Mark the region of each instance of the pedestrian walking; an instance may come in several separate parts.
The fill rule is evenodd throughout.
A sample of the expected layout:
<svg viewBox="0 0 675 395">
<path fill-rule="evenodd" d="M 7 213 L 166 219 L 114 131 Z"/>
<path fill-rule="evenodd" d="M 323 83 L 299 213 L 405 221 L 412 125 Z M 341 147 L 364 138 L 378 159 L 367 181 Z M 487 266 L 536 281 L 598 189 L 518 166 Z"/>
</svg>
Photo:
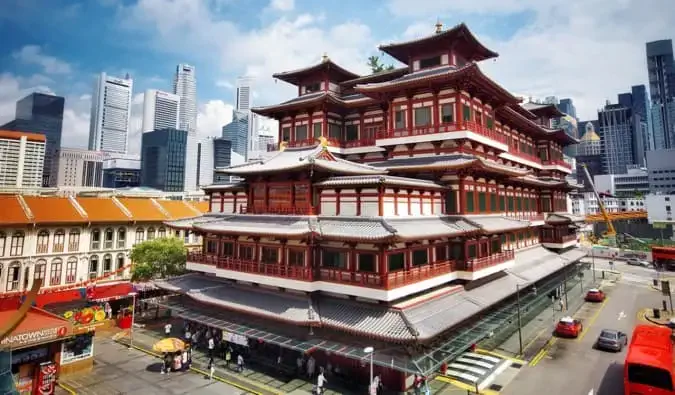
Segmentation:
<svg viewBox="0 0 675 395">
<path fill-rule="evenodd" d="M 187 347 L 182 353 L 182 364 L 183 370 L 189 370 L 188 360 L 189 362 Z"/>
<path fill-rule="evenodd" d="M 165 331 L 165 334 L 167 337 L 171 335 L 172 324 L 171 323 L 167 323 L 164 327 Z"/>
<path fill-rule="evenodd" d="M 214 354 L 215 342 L 213 337 L 209 337 L 208 340 L 208 356 L 209 358 L 213 358 Z"/>
<path fill-rule="evenodd" d="M 226 351 L 225 358 L 226 363 L 226 367 L 229 369 L 230 368 L 230 364 L 232 357 L 232 351 L 230 347 L 228 347 Z"/>
<path fill-rule="evenodd" d="M 314 358 L 312 357 L 311 356 L 307 362 L 307 375 L 310 380 L 314 378 L 313 377 L 315 372 L 315 364 L 316 362 Z"/>
<path fill-rule="evenodd" d="M 215 370 L 215 363 L 213 358 L 209 358 L 208 365 L 209 375 L 209 379 L 212 381 Z"/>
<path fill-rule="evenodd" d="M 422 388 L 424 381 L 423 377 L 421 375 L 415 374 L 414 377 L 413 384 L 413 388 L 415 395 L 421 395 Z"/>
<path fill-rule="evenodd" d="M 243 372 L 244 368 L 244 359 L 242 354 L 240 353 L 237 358 L 237 366 L 238 370 L 240 373 Z"/>
<path fill-rule="evenodd" d="M 324 369 L 320 367 L 320 371 L 319 374 L 317 378 L 317 394 L 319 395 L 323 394 L 323 393 L 325 389 L 325 385 L 327 381 L 324 374 Z"/>
<path fill-rule="evenodd" d="M 300 354 L 296 360 L 297 370 L 298 375 L 302 375 L 303 370 L 304 360 L 302 354 Z"/>
</svg>

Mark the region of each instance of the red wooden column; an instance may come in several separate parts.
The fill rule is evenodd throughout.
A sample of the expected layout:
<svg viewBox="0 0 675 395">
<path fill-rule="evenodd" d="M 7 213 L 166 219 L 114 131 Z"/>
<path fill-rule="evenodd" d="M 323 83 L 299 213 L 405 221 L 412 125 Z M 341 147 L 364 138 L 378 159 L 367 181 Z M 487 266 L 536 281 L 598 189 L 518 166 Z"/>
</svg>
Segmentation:
<svg viewBox="0 0 675 395">
<path fill-rule="evenodd" d="M 324 138 L 329 136 L 328 131 L 328 121 L 327 110 L 325 106 L 322 109 L 322 129 L 321 134 Z"/>
<path fill-rule="evenodd" d="M 360 140 L 364 138 L 365 128 L 364 120 L 365 112 L 360 110 L 359 115 L 359 124 L 358 131 L 357 140 Z M 361 145 L 360 143 L 357 144 Z"/>
<path fill-rule="evenodd" d="M 211 212 L 212 210 L 212 203 L 213 193 L 209 193 L 209 194 L 208 211 Z"/>
<path fill-rule="evenodd" d="M 385 289 L 389 288 L 388 274 L 386 258 L 386 247 L 381 246 L 378 255 L 378 274 L 382 280 L 382 284 Z"/>
<path fill-rule="evenodd" d="M 282 239 L 281 242 L 281 250 L 280 265 L 283 266 L 287 266 L 287 244 L 288 240 L 286 239 Z"/>
<path fill-rule="evenodd" d="M 220 207 L 219 212 L 223 213 L 224 211 L 224 200 L 225 194 L 224 192 L 220 192 L 219 194 L 220 198 Z"/>
<path fill-rule="evenodd" d="M 461 214 L 466 214 L 466 196 L 464 176 L 461 176 L 459 183 L 459 188 L 458 195 L 459 207 L 460 205 L 458 212 Z"/>
<path fill-rule="evenodd" d="M 355 190 L 356 194 L 356 215 L 359 216 L 361 215 L 361 205 L 362 207 L 361 198 L 362 200 L 361 195 L 362 190 L 359 188 Z"/>
<path fill-rule="evenodd" d="M 231 212 L 236 213 L 237 211 L 237 198 L 238 194 L 237 192 L 233 192 L 233 211 Z"/>
<path fill-rule="evenodd" d="M 341 203 L 340 194 L 341 190 L 339 189 L 335 189 L 336 203 L 336 215 L 340 215 Z"/>
<path fill-rule="evenodd" d="M 413 97 L 410 93 L 407 97 L 407 110 L 406 114 L 407 120 L 407 128 L 409 135 L 412 135 L 413 131 L 413 118 L 412 97 Z"/>
<path fill-rule="evenodd" d="M 307 138 L 308 140 L 312 140 L 316 137 L 314 137 L 313 122 L 313 110 L 311 109 L 309 110 L 308 111 L 308 119 Z"/>
<path fill-rule="evenodd" d="M 439 133 L 440 118 L 439 99 L 438 97 L 439 91 L 438 89 L 434 89 L 432 94 L 433 94 L 432 120 L 432 123 L 435 133 Z"/>
<path fill-rule="evenodd" d="M 357 260 L 356 247 L 356 243 L 351 243 L 350 245 L 349 256 L 349 262 L 350 282 L 354 282 L 356 277 L 355 273 L 357 272 Z"/>
<path fill-rule="evenodd" d="M 378 216 L 383 216 L 384 214 L 383 203 L 384 205 L 384 190 L 385 192 L 384 186 L 380 185 L 378 188 Z"/>
<path fill-rule="evenodd" d="M 462 101 L 461 103 L 462 97 L 461 92 L 457 92 L 455 102 L 456 106 L 454 107 L 456 108 L 455 115 L 455 121 L 457 125 L 457 129 L 462 131 L 463 127 L 463 122 Z"/>
<path fill-rule="evenodd" d="M 295 127 L 296 115 L 294 114 L 293 113 L 292 118 L 291 129 L 289 138 L 291 142 L 292 141 L 295 141 Z"/>
</svg>

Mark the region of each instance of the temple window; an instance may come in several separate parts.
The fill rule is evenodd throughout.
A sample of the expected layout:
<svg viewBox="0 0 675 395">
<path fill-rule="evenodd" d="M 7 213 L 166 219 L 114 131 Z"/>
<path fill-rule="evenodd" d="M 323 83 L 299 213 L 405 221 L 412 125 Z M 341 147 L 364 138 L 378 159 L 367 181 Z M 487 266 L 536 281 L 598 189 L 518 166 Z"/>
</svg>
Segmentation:
<svg viewBox="0 0 675 395">
<path fill-rule="evenodd" d="M 286 127 L 282 128 L 282 141 L 290 141 L 291 129 L 290 127 Z"/>
<path fill-rule="evenodd" d="M 454 121 L 454 105 L 452 104 L 443 104 L 441 107 L 441 122 L 444 123 L 453 123 Z"/>
<path fill-rule="evenodd" d="M 477 244 L 473 243 L 473 244 L 468 245 L 467 258 L 469 259 L 473 259 L 477 257 Z"/>
<path fill-rule="evenodd" d="M 471 121 L 471 108 L 469 105 L 465 104 L 463 104 L 463 120 L 466 121 Z"/>
<path fill-rule="evenodd" d="M 294 206 L 297 207 L 306 207 L 310 205 L 309 198 L 309 192 L 310 192 L 308 184 L 296 184 L 293 186 L 294 190 L 294 199 L 295 197 Z"/>
<path fill-rule="evenodd" d="M 506 197 L 503 195 L 502 194 L 499 198 L 499 201 L 500 211 L 503 212 L 505 211 L 505 201 Z"/>
<path fill-rule="evenodd" d="M 440 66 L 441 64 L 441 56 L 435 56 L 433 57 L 426 58 L 420 60 L 420 69 L 430 68 L 433 67 Z"/>
<path fill-rule="evenodd" d="M 252 260 L 253 258 L 253 246 L 249 245 L 240 245 L 239 248 L 239 259 L 248 260 Z"/>
<path fill-rule="evenodd" d="M 210 255 L 215 255 L 217 252 L 217 241 L 213 240 L 207 240 L 206 245 L 206 253 Z"/>
<path fill-rule="evenodd" d="M 401 129 L 405 128 L 406 124 L 406 111 L 404 110 L 400 107 L 396 107 L 394 114 L 395 119 L 394 120 L 394 125 L 395 129 Z"/>
<path fill-rule="evenodd" d="M 550 212 L 552 211 L 551 198 L 549 197 L 542 197 L 542 211 L 545 212 Z"/>
<path fill-rule="evenodd" d="M 328 126 L 329 138 L 337 139 L 341 139 L 342 128 L 339 124 L 330 123 Z"/>
<path fill-rule="evenodd" d="M 475 119 L 477 123 L 477 124 L 482 125 L 483 123 L 482 115 L 483 117 L 483 115 L 481 111 L 475 111 Z"/>
<path fill-rule="evenodd" d="M 223 242 L 222 245 L 222 254 L 220 255 L 227 257 L 234 257 L 234 243 L 230 242 Z"/>
<path fill-rule="evenodd" d="M 311 93 L 320 91 L 321 87 L 321 83 L 320 82 L 317 82 L 306 85 L 305 86 L 305 93 Z"/>
<path fill-rule="evenodd" d="M 301 250 L 298 250 L 292 249 L 288 251 L 288 264 L 292 266 L 304 266 L 305 264 L 305 252 Z"/>
<path fill-rule="evenodd" d="M 295 140 L 298 141 L 307 140 L 308 137 L 307 132 L 307 125 L 300 125 L 295 127 Z"/>
<path fill-rule="evenodd" d="M 342 251 L 324 250 L 322 252 L 322 267 L 328 268 L 341 269 L 347 269 L 347 253 Z"/>
<path fill-rule="evenodd" d="M 462 244 L 458 243 L 453 243 L 451 248 L 450 251 L 450 255 L 453 260 L 463 260 L 464 258 L 464 250 Z"/>
<path fill-rule="evenodd" d="M 522 210 L 522 199 L 521 197 L 517 197 L 516 200 L 516 210 L 517 212 L 521 212 Z"/>
<path fill-rule="evenodd" d="M 428 251 L 427 249 L 424 249 L 420 250 L 414 250 L 412 253 L 412 265 L 415 266 L 419 266 L 424 265 L 429 263 Z"/>
<path fill-rule="evenodd" d="M 458 214 L 459 212 L 457 205 L 457 196 L 458 192 L 456 191 L 448 191 L 446 194 L 446 201 L 445 205 L 446 211 L 449 214 Z"/>
<path fill-rule="evenodd" d="M 436 246 L 435 249 L 435 262 L 440 262 L 447 261 L 448 259 L 448 252 L 446 244 L 441 246 Z"/>
<path fill-rule="evenodd" d="M 492 212 L 496 212 L 497 210 L 497 195 L 493 193 L 491 193 L 490 196 L 490 211 Z"/>
<path fill-rule="evenodd" d="M 292 196 L 292 185 L 269 185 L 269 194 L 268 203 L 270 207 L 287 207 L 293 205 Z"/>
<path fill-rule="evenodd" d="M 499 238 L 493 238 L 491 241 L 491 252 L 492 254 L 501 252 L 501 242 Z"/>
<path fill-rule="evenodd" d="M 484 192 L 479 192 L 478 195 L 478 201 L 479 209 L 478 211 L 482 213 L 487 211 L 486 193 Z"/>
<path fill-rule="evenodd" d="M 345 130 L 345 140 L 348 141 L 353 141 L 358 140 L 358 136 L 359 126 L 357 125 L 351 124 L 353 125 L 346 125 Z"/>
<path fill-rule="evenodd" d="M 508 199 L 508 212 L 513 212 L 514 210 L 514 197 L 512 196 L 510 196 L 506 199 Z"/>
<path fill-rule="evenodd" d="M 365 272 L 375 272 L 376 266 L 376 258 L 375 254 L 367 253 L 358 253 L 358 271 Z"/>
<path fill-rule="evenodd" d="M 261 246 L 261 262 L 264 263 L 271 264 L 275 264 L 279 262 L 279 248 L 277 247 L 267 247 L 263 246 L 262 248 Z"/>
<path fill-rule="evenodd" d="M 431 107 L 420 107 L 414 109 L 414 126 L 418 127 L 427 126 L 431 125 Z"/>
<path fill-rule="evenodd" d="M 392 272 L 404 269 L 405 267 L 405 255 L 402 251 L 398 253 L 388 254 L 388 272 Z"/>
<path fill-rule="evenodd" d="M 314 123 L 313 126 L 313 135 L 316 139 L 317 138 L 322 136 L 322 127 L 321 123 Z"/>
<path fill-rule="evenodd" d="M 466 212 L 471 213 L 475 212 L 474 197 L 474 192 L 470 191 L 468 191 L 464 194 L 466 194 Z"/>
<path fill-rule="evenodd" d="M 494 125 L 494 121 L 492 117 L 486 116 L 486 125 L 487 129 L 493 129 Z"/>
</svg>

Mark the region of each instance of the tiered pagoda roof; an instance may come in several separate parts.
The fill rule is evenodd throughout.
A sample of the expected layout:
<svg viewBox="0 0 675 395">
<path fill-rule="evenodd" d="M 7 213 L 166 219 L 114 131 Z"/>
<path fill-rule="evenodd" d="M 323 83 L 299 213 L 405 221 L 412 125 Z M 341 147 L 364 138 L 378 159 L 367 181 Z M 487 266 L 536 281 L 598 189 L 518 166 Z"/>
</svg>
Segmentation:
<svg viewBox="0 0 675 395">
<path fill-rule="evenodd" d="M 441 155 L 418 157 L 410 157 L 391 159 L 386 161 L 370 163 L 370 165 L 377 168 L 381 168 L 396 172 L 412 172 L 467 169 L 484 170 L 500 173 L 508 176 L 517 177 L 524 176 L 531 173 L 529 170 L 503 164 L 487 159 L 468 154 L 450 154 L 448 155 Z"/>
<path fill-rule="evenodd" d="M 322 61 L 314 65 L 307 67 L 289 71 L 273 74 L 274 78 L 287 82 L 294 85 L 298 85 L 305 77 L 319 73 L 326 73 L 331 81 L 338 83 L 361 77 L 359 75 L 349 71 L 338 65 L 325 55 L 322 60 Z"/>
<path fill-rule="evenodd" d="M 535 103 L 529 102 L 527 103 L 523 103 L 522 107 L 536 115 L 541 116 L 552 118 L 557 118 L 566 115 L 560 111 L 554 104 L 540 103 Z"/>
</svg>

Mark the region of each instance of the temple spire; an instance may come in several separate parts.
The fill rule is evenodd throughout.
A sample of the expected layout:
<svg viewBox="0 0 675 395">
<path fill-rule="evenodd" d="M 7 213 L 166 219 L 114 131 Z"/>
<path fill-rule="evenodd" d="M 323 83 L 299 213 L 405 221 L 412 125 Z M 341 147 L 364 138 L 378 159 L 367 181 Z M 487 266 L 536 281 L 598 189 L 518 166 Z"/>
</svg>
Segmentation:
<svg viewBox="0 0 675 395">
<path fill-rule="evenodd" d="M 326 62 L 330 59 L 329 58 L 326 52 L 325 51 L 322 57 L 322 62 Z"/>
<path fill-rule="evenodd" d="M 442 32 L 443 25 L 440 20 L 441 19 L 437 19 L 437 21 L 435 25 L 436 30 L 435 31 L 437 34 Z"/>
</svg>

